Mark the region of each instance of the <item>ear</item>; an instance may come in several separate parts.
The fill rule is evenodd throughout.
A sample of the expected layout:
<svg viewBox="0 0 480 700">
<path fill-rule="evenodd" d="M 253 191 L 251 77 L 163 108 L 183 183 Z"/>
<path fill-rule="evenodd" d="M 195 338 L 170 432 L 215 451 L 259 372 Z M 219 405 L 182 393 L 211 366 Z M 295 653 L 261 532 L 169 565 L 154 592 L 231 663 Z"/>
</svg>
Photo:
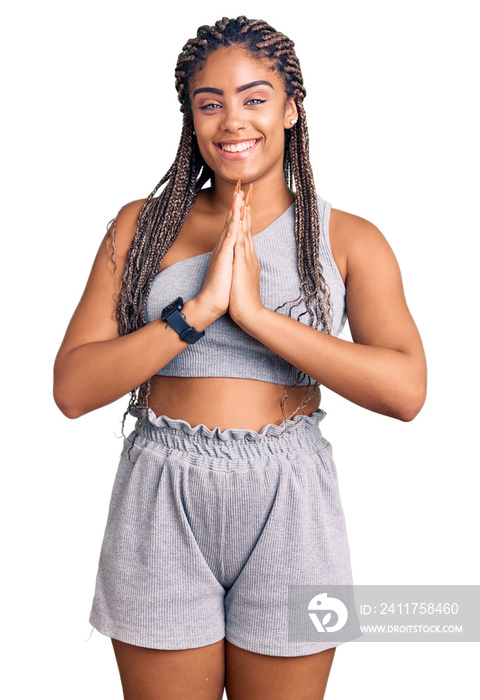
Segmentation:
<svg viewBox="0 0 480 700">
<path fill-rule="evenodd" d="M 291 129 L 298 118 L 298 112 L 294 97 L 288 99 L 285 105 L 284 122 L 284 129 Z"/>
</svg>

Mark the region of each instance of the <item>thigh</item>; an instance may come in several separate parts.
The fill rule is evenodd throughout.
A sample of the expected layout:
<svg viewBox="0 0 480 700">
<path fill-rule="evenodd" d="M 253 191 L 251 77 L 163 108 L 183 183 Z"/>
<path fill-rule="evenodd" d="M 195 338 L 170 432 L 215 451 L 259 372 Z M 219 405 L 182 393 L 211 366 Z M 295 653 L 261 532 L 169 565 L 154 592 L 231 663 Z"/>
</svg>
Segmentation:
<svg viewBox="0 0 480 700">
<path fill-rule="evenodd" d="M 186 698 L 195 698 L 195 700 L 221 700 L 224 688 L 225 672 L 225 639 L 210 645 L 191 649 L 175 650 L 161 650 L 135 646 L 112 638 L 112 643 L 119 670 L 125 700 L 182 700 Z"/>
<path fill-rule="evenodd" d="M 226 661 L 226 690 L 228 700 L 323 700 L 326 687 L 336 647 L 313 654 L 296 657 L 282 657 L 265 655 L 247 651 L 226 641 L 225 657 Z"/>
</svg>

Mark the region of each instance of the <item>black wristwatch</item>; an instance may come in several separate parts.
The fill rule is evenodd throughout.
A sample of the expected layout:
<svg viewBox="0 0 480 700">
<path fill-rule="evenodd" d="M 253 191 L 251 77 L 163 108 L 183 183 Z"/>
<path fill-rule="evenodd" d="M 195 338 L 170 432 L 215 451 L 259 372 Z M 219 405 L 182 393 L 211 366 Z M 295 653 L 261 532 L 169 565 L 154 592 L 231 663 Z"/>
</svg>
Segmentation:
<svg viewBox="0 0 480 700">
<path fill-rule="evenodd" d="M 179 335 L 182 340 L 192 345 L 205 335 L 205 331 L 198 331 L 187 323 L 185 315 L 181 313 L 184 303 L 182 297 L 178 297 L 163 309 L 161 315 L 161 320 L 167 322 Z"/>
</svg>

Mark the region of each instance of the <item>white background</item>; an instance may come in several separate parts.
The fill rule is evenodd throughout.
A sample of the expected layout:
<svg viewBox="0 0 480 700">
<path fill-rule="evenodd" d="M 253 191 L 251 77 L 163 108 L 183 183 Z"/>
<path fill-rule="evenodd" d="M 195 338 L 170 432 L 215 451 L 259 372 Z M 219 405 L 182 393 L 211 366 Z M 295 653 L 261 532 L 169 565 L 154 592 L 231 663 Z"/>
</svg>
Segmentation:
<svg viewBox="0 0 480 700">
<path fill-rule="evenodd" d="M 110 639 L 94 632 L 88 622 L 100 547 L 121 443 L 118 437 L 126 399 L 71 422 L 60 413 L 52 400 L 52 363 L 83 287 L 108 222 L 125 202 L 147 196 L 175 158 L 181 123 L 173 76 L 177 55 L 199 25 L 239 14 L 264 18 L 295 41 L 308 93 L 305 103 L 311 138 L 311 154 L 318 193 L 336 207 L 373 221 L 388 239 L 401 266 L 408 305 L 420 330 L 429 363 L 428 401 L 414 422 L 404 423 L 366 411 L 325 390 L 322 406 L 328 413 L 321 430 L 333 444 L 350 542 L 356 584 L 478 584 L 478 369 L 477 295 L 479 158 L 478 59 L 473 2 L 340 0 L 308 4 L 256 2 L 167 3 L 90 0 L 75 4 L 47 1 L 12 4 L 3 14 L 2 63 L 4 70 L 2 125 L 3 322 L 4 334 L 2 535 L 5 567 L 3 577 L 3 639 L 9 650 L 3 681 L 11 680 L 9 699 L 48 694 L 49 699 L 114 699 L 123 697 Z M 329 699 L 471 698 L 478 692 L 477 643 L 349 643 L 338 648 L 325 697 Z"/>
</svg>

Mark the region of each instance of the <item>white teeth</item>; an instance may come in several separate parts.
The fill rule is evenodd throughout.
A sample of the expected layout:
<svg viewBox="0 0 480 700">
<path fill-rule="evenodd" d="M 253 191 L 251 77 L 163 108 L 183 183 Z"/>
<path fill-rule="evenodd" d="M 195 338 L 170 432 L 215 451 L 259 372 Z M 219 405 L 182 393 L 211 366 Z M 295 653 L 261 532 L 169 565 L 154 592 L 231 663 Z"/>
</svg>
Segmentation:
<svg viewBox="0 0 480 700">
<path fill-rule="evenodd" d="M 252 148 L 256 144 L 256 140 L 251 140 L 253 141 L 243 142 L 239 144 L 220 144 L 221 149 L 228 152 L 238 152 L 246 150 Z"/>
</svg>

